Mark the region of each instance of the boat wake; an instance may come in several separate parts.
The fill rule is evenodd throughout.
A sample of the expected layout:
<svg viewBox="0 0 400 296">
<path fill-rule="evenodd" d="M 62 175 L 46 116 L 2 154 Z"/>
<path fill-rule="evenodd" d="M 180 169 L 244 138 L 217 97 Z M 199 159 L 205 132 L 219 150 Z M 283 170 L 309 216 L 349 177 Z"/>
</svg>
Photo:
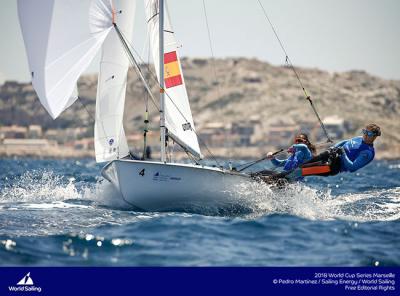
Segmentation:
<svg viewBox="0 0 400 296">
<path fill-rule="evenodd" d="M 337 195 L 332 194 L 331 189 L 323 190 L 313 188 L 301 183 L 291 184 L 283 189 L 274 188 L 265 184 L 255 184 L 238 186 L 239 198 L 242 203 L 253 210 L 250 216 L 256 216 L 268 214 L 288 214 L 312 220 L 331 220 L 336 219 L 362 222 L 375 221 L 391 221 L 400 219 L 400 187 L 368 191 L 360 193 L 353 193 Z"/>
<path fill-rule="evenodd" d="M 278 214 L 286 214 L 312 220 L 330 220 L 337 219 L 363 222 L 372 221 L 391 221 L 400 219 L 400 187 L 337 195 L 332 194 L 331 190 L 319 190 L 304 184 L 292 184 L 283 189 L 275 188 L 262 183 L 239 184 L 232 189 L 230 200 L 212 204 L 197 204 L 173 207 L 168 211 L 177 212 L 186 212 L 205 215 L 237 216 L 249 218 L 254 218 L 265 215 Z M 0 209 L 44 209 L 48 210 L 54 208 L 81 208 L 119 210 L 129 210 L 117 192 L 111 184 L 101 179 L 91 182 L 82 181 L 57 175 L 50 171 L 30 171 L 16 178 L 0 191 Z"/>
</svg>

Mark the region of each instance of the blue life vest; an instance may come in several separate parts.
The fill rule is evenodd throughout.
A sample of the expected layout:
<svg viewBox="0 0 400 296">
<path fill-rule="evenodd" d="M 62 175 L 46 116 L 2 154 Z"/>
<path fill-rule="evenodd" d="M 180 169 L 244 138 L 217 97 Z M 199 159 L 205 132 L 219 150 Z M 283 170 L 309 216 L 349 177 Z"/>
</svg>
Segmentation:
<svg viewBox="0 0 400 296">
<path fill-rule="evenodd" d="M 283 170 L 286 171 L 291 171 L 293 169 L 297 168 L 299 165 L 299 160 L 296 156 L 295 154 L 292 154 L 287 160 L 284 166 Z"/>
<path fill-rule="evenodd" d="M 373 158 L 375 154 L 374 147 L 371 145 L 366 144 L 363 140 L 362 137 L 356 137 L 347 141 L 343 146 L 345 150 L 346 154 L 351 161 L 353 161 L 359 156 L 360 152 L 364 151 L 365 150 L 369 150 L 372 154 Z"/>
<path fill-rule="evenodd" d="M 296 168 L 300 165 L 309 160 L 312 158 L 312 154 L 308 147 L 304 144 L 294 144 L 292 146 L 295 151 L 285 162 L 283 170 L 286 171 L 290 171 Z"/>
<path fill-rule="evenodd" d="M 364 142 L 362 137 L 356 137 L 346 141 L 342 147 L 344 148 L 346 155 L 351 162 L 353 162 L 359 157 L 360 153 L 364 151 L 368 151 L 370 155 L 369 159 L 358 168 L 355 169 L 358 169 L 366 165 L 374 159 L 375 153 L 373 145 L 369 145 Z M 345 166 L 343 162 L 343 156 L 342 158 L 342 171 L 346 170 Z"/>
</svg>

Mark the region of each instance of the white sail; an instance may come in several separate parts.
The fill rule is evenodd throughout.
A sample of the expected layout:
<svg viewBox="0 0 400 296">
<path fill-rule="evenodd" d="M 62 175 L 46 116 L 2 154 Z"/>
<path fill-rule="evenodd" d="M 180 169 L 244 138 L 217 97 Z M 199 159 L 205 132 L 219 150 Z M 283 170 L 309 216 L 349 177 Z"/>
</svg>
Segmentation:
<svg viewBox="0 0 400 296">
<path fill-rule="evenodd" d="M 27 53 L 32 79 L 32 83 L 42 104 L 52 117 L 55 118 L 75 101 L 77 97 L 75 91 L 77 79 L 87 67 L 95 56 L 112 27 L 111 0 L 18 0 L 18 9 L 19 19 Z"/>
<path fill-rule="evenodd" d="M 168 15 L 166 14 L 164 20 L 164 73 L 165 99 L 165 124 L 168 129 L 168 134 L 178 143 L 198 158 L 202 157 L 193 121 L 179 57 L 177 45 L 175 37 Z M 145 6 L 146 16 L 153 60 L 158 78 L 159 80 L 159 17 L 158 0 L 144 0 Z"/>
<path fill-rule="evenodd" d="M 102 47 L 102 52 L 97 92 L 96 107 L 95 138 L 95 153 L 97 162 L 102 162 L 109 161 L 123 157 L 129 154 L 129 150 L 123 127 L 123 118 L 127 78 L 127 73 L 129 65 L 129 61 L 116 31 L 112 30 L 108 35 Z M 113 2 L 115 14 L 115 21 L 127 42 L 131 43 L 132 36 L 136 2 L 135 0 L 118 0 Z"/>
</svg>

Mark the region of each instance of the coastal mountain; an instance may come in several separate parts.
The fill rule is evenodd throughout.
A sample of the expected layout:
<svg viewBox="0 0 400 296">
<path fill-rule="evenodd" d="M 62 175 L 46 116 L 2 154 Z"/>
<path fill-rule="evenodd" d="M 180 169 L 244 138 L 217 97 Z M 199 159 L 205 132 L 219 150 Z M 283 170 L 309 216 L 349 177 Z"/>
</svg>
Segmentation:
<svg viewBox="0 0 400 296">
<path fill-rule="evenodd" d="M 261 60 L 242 58 L 212 59 L 183 58 L 182 65 L 196 126 L 199 131 L 209 123 L 217 122 L 227 125 L 234 122 L 244 122 L 257 121 L 260 125 L 256 136 L 261 139 L 272 126 L 295 124 L 307 121 L 311 123 L 318 124 L 292 70 L 285 66 L 275 66 Z M 400 81 L 383 79 L 369 74 L 363 71 L 354 71 L 339 73 L 331 73 L 317 69 L 297 68 L 303 83 L 312 98 L 321 118 L 336 116 L 350 122 L 352 127 L 345 136 L 358 135 L 361 128 L 368 122 L 374 122 L 381 126 L 383 135 L 378 142 L 380 149 L 400 157 L 400 134 L 398 130 L 400 123 Z M 78 82 L 80 99 L 67 110 L 57 120 L 52 120 L 40 104 L 30 83 L 6 82 L 0 87 L 0 125 L 21 125 L 40 124 L 44 129 L 86 126 L 91 127 L 94 120 L 95 101 L 97 81 L 97 75 L 85 75 Z M 125 129 L 129 132 L 140 132 L 143 126 L 146 94 L 141 82 L 135 72 L 131 70 L 128 75 L 128 82 L 125 113 Z M 152 128 L 157 129 L 158 112 L 149 99 L 150 119 Z M 157 87 L 144 64 L 143 69 L 156 95 Z"/>
</svg>

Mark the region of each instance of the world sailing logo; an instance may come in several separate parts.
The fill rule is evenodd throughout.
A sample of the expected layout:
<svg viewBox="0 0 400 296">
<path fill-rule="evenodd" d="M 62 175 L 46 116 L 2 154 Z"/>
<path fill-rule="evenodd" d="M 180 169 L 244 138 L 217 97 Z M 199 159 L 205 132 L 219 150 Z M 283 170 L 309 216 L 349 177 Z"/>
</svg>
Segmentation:
<svg viewBox="0 0 400 296">
<path fill-rule="evenodd" d="M 27 272 L 29 273 L 25 275 L 17 284 L 18 285 L 33 285 L 33 282 L 30 276 L 30 272 Z"/>
<path fill-rule="evenodd" d="M 41 287 L 35 286 L 29 272 L 15 285 L 17 286 L 10 286 L 8 287 L 10 292 L 39 292 L 39 294 L 42 290 Z"/>
</svg>

